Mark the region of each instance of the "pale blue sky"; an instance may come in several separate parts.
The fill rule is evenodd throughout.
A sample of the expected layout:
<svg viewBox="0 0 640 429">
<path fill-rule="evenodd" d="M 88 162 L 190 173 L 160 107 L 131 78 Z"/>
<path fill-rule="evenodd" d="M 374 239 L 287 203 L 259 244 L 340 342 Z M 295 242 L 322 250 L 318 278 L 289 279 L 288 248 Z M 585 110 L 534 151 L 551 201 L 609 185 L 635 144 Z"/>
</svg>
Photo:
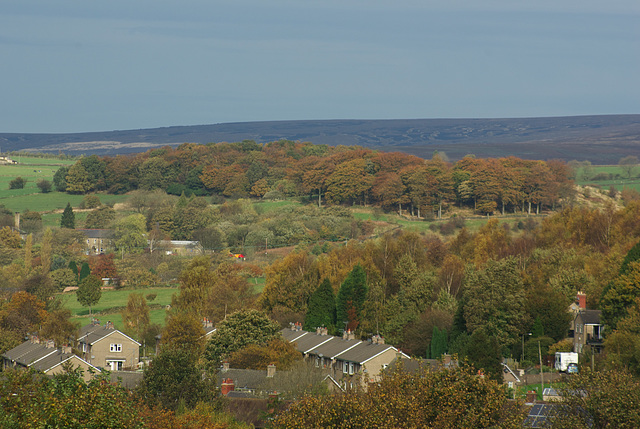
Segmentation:
<svg viewBox="0 0 640 429">
<path fill-rule="evenodd" d="M 101 2 L 82 0 L 1 0 L 0 5 L 0 71 L 1 75 L 0 132 L 74 132 L 271 120 L 330 119 L 481 118 L 640 113 L 640 0 L 485 0 L 409 0 L 311 0 L 112 0 Z"/>
</svg>

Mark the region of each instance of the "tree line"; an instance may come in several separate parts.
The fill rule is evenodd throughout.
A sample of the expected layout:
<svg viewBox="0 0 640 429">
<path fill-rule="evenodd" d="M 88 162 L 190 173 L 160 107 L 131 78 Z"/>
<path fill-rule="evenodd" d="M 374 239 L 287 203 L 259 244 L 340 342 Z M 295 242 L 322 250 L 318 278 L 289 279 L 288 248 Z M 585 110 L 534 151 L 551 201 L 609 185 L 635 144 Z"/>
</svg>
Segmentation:
<svg viewBox="0 0 640 429">
<path fill-rule="evenodd" d="M 317 145 L 284 140 L 263 144 L 248 140 L 237 143 L 183 144 L 176 148 L 166 147 L 137 154 L 100 157 L 93 155 L 81 158 L 72 167 L 60 167 L 53 179 L 55 188 L 60 191 L 79 194 L 100 191 L 119 194 L 137 190 L 163 189 L 170 194 L 204 196 L 277 198 L 303 196 L 322 204 L 373 204 L 420 217 L 430 214 L 440 215 L 452 204 L 471 208 L 483 214 L 512 211 L 538 211 L 546 207 L 553 207 L 573 194 L 572 169 L 562 161 L 531 161 L 513 157 L 484 159 L 468 156 L 455 163 L 448 162 L 445 155 L 437 153 L 429 160 L 397 152 L 385 153 L 359 147 Z"/>
</svg>

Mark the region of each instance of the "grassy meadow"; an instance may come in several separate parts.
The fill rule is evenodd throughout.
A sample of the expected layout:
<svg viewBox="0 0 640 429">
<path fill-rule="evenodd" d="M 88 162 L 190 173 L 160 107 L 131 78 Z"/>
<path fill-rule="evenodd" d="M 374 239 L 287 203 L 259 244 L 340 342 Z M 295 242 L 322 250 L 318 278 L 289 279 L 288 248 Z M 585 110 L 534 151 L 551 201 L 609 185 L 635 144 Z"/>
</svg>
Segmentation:
<svg viewBox="0 0 640 429">
<path fill-rule="evenodd" d="M 174 288 L 160 287 L 158 288 L 153 288 L 133 290 L 129 289 L 111 290 L 103 290 L 100 301 L 91 309 L 93 316 L 97 318 L 102 322 L 109 320 L 113 322 L 117 328 L 122 328 L 122 318 L 120 312 L 126 307 L 128 298 L 130 293 L 140 293 L 146 297 L 151 294 L 156 294 L 156 298 L 152 301 L 147 300 L 147 303 L 150 307 L 150 322 L 163 326 L 165 324 L 166 306 L 170 304 L 173 295 L 178 290 Z M 89 308 L 81 305 L 77 300 L 75 292 L 68 292 L 59 295 L 63 303 L 63 306 L 71 311 L 72 315 L 72 321 L 77 322 L 82 326 L 90 323 Z"/>
</svg>

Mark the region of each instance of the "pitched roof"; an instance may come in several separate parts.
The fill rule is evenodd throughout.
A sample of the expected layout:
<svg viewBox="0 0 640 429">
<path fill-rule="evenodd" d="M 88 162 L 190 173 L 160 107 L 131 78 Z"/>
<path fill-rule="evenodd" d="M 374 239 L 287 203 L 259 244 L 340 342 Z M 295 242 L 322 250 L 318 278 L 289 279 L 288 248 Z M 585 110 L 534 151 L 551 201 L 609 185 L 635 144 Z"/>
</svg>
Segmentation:
<svg viewBox="0 0 640 429">
<path fill-rule="evenodd" d="M 77 229 L 76 231 L 82 232 L 89 238 L 104 239 L 108 239 L 113 238 L 114 231 L 110 229 Z"/>
<path fill-rule="evenodd" d="M 27 341 L 4 353 L 2 356 L 11 361 L 23 366 L 28 366 L 37 361 L 47 356 L 56 352 L 56 348 L 48 347 L 43 343 L 34 343 L 30 341 Z"/>
<path fill-rule="evenodd" d="M 45 372 L 71 359 L 77 358 L 83 361 L 82 359 L 71 353 L 65 353 L 59 348 L 49 347 L 44 343 L 35 343 L 27 341 L 3 354 L 3 357 L 19 365 L 26 367 L 31 367 L 39 371 Z M 87 365 L 91 366 L 97 370 L 98 369 L 87 363 Z"/>
<path fill-rule="evenodd" d="M 63 351 L 59 349 L 56 349 L 56 352 L 47 356 L 44 358 L 33 363 L 31 367 L 42 372 L 46 372 L 68 361 L 73 360 L 79 360 L 85 363 L 92 368 L 96 372 L 101 372 L 98 368 L 85 361 L 81 358 L 73 354 L 61 352 Z"/>
<path fill-rule="evenodd" d="M 575 317 L 580 317 L 583 324 L 588 325 L 601 325 L 601 310 L 583 310 Z"/>
<path fill-rule="evenodd" d="M 81 328 L 79 336 L 77 340 L 81 343 L 92 345 L 101 340 L 108 337 L 114 333 L 118 333 L 124 336 L 133 342 L 140 346 L 141 344 L 135 340 L 118 330 L 104 325 L 94 324 L 90 324 Z"/>
<path fill-rule="evenodd" d="M 309 332 L 307 331 L 299 330 L 301 331 L 285 328 L 280 331 L 284 339 L 290 342 L 294 342 L 295 341 L 302 336 L 309 334 Z"/>
<path fill-rule="evenodd" d="M 217 381 L 219 386 L 221 384 L 223 379 L 229 378 L 234 381 L 235 389 L 248 389 L 252 390 L 260 388 L 267 378 L 267 374 L 266 370 L 234 369 L 220 370 L 217 375 Z"/>
<path fill-rule="evenodd" d="M 354 339 L 346 340 L 339 337 L 316 334 L 304 331 L 298 331 L 284 328 L 281 332 L 284 338 L 289 341 L 295 343 L 297 350 L 304 354 L 326 357 L 330 359 L 338 359 L 362 364 L 389 350 L 398 351 L 393 345 L 372 343 Z"/>
<path fill-rule="evenodd" d="M 370 344 L 363 342 L 357 346 L 352 348 L 337 356 L 336 359 L 363 364 L 381 354 L 391 350 L 394 352 L 396 351 L 395 347 L 387 344 Z"/>
<path fill-rule="evenodd" d="M 296 349 L 304 354 L 308 353 L 312 350 L 325 343 L 329 341 L 334 337 L 326 335 L 318 335 L 307 332 L 306 335 L 300 336 L 293 341 L 296 345 Z"/>
</svg>

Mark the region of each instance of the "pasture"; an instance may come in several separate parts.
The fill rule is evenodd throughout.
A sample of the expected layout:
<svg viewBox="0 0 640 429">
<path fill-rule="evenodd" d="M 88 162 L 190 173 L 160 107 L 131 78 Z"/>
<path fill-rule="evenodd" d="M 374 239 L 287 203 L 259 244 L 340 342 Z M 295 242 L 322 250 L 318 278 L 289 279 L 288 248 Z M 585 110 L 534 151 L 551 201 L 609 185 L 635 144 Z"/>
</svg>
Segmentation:
<svg viewBox="0 0 640 429">
<path fill-rule="evenodd" d="M 177 292 L 176 288 L 159 287 L 159 288 L 136 289 L 103 290 L 100 301 L 91 309 L 93 316 L 103 321 L 110 320 L 118 327 L 122 328 L 122 322 L 121 311 L 126 307 L 128 299 L 130 293 L 140 293 L 146 297 L 151 294 L 156 294 L 156 298 L 151 301 L 147 298 L 147 303 L 150 307 L 150 322 L 163 326 L 165 322 L 166 310 L 166 306 L 170 304 L 173 294 Z M 89 308 L 81 305 L 77 300 L 75 292 L 69 292 L 58 295 L 62 301 L 63 307 L 69 309 L 72 314 L 72 321 L 77 322 L 82 326 L 90 323 Z"/>
</svg>

